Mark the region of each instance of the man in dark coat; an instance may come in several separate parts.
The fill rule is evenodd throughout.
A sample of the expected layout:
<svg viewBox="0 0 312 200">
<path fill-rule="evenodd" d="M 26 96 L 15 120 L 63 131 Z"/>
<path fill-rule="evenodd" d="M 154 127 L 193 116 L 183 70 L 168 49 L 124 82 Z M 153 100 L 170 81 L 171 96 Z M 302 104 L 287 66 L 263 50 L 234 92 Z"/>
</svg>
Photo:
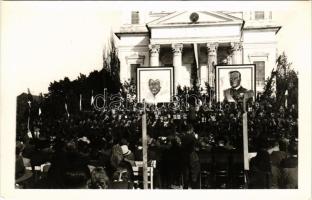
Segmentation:
<svg viewBox="0 0 312 200">
<path fill-rule="evenodd" d="M 195 146 L 197 141 L 195 136 L 194 129 L 192 125 L 188 125 L 187 128 L 186 134 L 181 138 L 182 144 L 182 151 L 185 155 L 182 159 L 183 182 L 183 188 L 187 190 L 190 185 L 193 188 L 198 188 L 198 184 L 200 169 L 200 165 L 199 158 L 196 152 L 195 151 Z"/>
<path fill-rule="evenodd" d="M 230 163 L 230 150 L 225 147 L 225 145 L 227 142 L 227 141 L 224 137 L 220 137 L 218 138 L 217 139 L 217 146 L 213 147 L 211 151 L 213 156 L 213 160 L 215 164 L 214 169 L 216 172 L 216 178 L 215 187 L 218 188 L 226 188 L 228 184 L 228 178 Z"/>
<path fill-rule="evenodd" d="M 270 154 L 271 165 L 272 175 L 272 188 L 279 188 L 279 182 L 281 174 L 280 173 L 280 164 L 283 159 L 286 159 L 287 155 L 286 152 L 280 150 L 278 141 L 273 141 L 273 143 L 272 148 L 268 151 Z"/>
</svg>

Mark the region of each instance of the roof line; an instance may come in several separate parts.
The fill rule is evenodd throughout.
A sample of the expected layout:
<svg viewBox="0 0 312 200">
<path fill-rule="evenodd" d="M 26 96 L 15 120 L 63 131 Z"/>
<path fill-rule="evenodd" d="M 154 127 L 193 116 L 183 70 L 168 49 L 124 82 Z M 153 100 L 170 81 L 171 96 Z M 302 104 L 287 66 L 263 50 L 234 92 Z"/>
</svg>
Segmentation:
<svg viewBox="0 0 312 200">
<path fill-rule="evenodd" d="M 126 34 L 148 34 L 148 31 L 144 32 L 116 32 L 114 33 L 120 40 L 120 36 Z"/>
</svg>

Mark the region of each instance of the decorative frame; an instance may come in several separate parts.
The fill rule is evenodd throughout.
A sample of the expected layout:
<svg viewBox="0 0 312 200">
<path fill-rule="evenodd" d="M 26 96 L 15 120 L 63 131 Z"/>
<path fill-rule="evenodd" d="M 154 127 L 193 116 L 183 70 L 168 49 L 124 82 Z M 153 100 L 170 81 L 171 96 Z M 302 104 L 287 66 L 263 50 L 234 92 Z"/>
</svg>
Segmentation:
<svg viewBox="0 0 312 200">
<path fill-rule="evenodd" d="M 216 65 L 216 72 L 215 70 L 216 76 L 216 100 L 219 102 L 224 100 L 223 90 L 230 88 L 229 77 L 229 72 L 232 71 L 239 71 L 241 75 L 241 86 L 248 90 L 252 90 L 254 93 L 254 97 L 256 97 L 256 68 L 255 64 L 241 64 L 237 65 Z"/>
<path fill-rule="evenodd" d="M 174 93 L 174 67 L 137 67 L 137 101 L 142 103 L 144 98 L 146 103 L 163 103 L 170 102 Z M 156 87 L 160 86 L 160 88 Z"/>
</svg>

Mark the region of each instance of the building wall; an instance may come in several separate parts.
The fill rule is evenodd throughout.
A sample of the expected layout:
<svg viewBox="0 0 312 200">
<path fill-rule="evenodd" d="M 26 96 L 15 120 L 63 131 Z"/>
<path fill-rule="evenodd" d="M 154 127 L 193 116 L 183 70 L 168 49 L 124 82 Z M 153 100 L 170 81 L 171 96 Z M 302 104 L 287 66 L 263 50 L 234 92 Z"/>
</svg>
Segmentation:
<svg viewBox="0 0 312 200">
<path fill-rule="evenodd" d="M 240 41 L 241 35 L 240 27 L 239 23 L 234 25 L 219 25 L 216 27 L 186 27 L 188 26 L 180 27 L 176 27 L 156 28 L 152 28 L 151 32 L 151 36 L 150 43 L 153 44 L 165 44 L 180 43 L 184 44 L 201 43 L 207 43 L 216 42 L 223 43 L 236 42 Z"/>
<path fill-rule="evenodd" d="M 243 60 L 244 64 L 253 64 L 255 60 L 256 61 L 264 61 L 265 63 L 265 78 L 269 77 L 271 74 L 272 69 L 274 68 L 277 57 L 276 52 L 277 52 L 276 45 L 277 45 L 275 31 L 262 31 L 244 31 L 243 36 Z M 262 85 L 257 85 L 256 90 L 258 91 L 262 91 L 264 86 L 264 82 Z"/>
<path fill-rule="evenodd" d="M 131 64 L 139 64 L 142 66 L 148 66 L 149 64 L 149 48 L 148 50 L 149 39 L 148 35 L 130 35 L 126 37 L 121 37 L 118 43 L 118 55 L 120 62 L 120 78 L 122 82 L 127 81 L 130 79 L 131 75 L 131 67 L 130 69 Z"/>
<path fill-rule="evenodd" d="M 173 43 L 181 43 L 188 44 L 196 42 L 197 43 L 217 42 L 222 43 L 237 42 L 242 41 L 243 50 L 242 51 L 242 60 L 243 64 L 251 64 L 257 61 L 265 61 L 265 78 L 269 77 L 277 59 L 277 53 L 276 29 L 270 29 L 269 26 L 275 24 L 272 20 L 272 11 L 264 11 L 264 18 L 255 20 L 255 12 L 244 12 L 228 13 L 245 20 L 244 28 L 241 34 L 240 25 L 225 25 L 202 27 L 170 27 L 152 28 L 150 34 L 134 33 L 138 30 L 144 30 L 146 22 L 150 22 L 168 14 L 168 12 L 161 12 L 157 13 L 151 12 L 140 12 L 140 20 L 138 25 L 131 25 L 131 12 L 124 14 L 124 23 L 127 29 L 126 33 L 135 30 L 132 34 L 123 34 L 118 43 L 119 58 L 121 63 L 121 70 L 120 75 L 122 81 L 128 80 L 131 75 L 130 64 L 139 64 L 142 66 L 149 66 L 150 64 L 148 44 L 161 44 L 159 60 L 160 65 L 172 65 L 172 58 L 173 60 L 171 45 Z M 190 77 L 191 71 L 191 64 L 193 61 L 192 52 L 183 48 L 182 65 L 179 72 L 179 81 L 189 87 L 191 80 L 185 77 Z M 204 83 L 208 79 L 207 60 L 207 51 L 203 44 L 199 57 L 200 67 L 201 86 L 204 87 Z M 218 50 L 218 64 L 230 53 L 229 49 L 224 49 Z M 264 85 L 257 85 L 257 91 L 262 91 Z"/>
</svg>

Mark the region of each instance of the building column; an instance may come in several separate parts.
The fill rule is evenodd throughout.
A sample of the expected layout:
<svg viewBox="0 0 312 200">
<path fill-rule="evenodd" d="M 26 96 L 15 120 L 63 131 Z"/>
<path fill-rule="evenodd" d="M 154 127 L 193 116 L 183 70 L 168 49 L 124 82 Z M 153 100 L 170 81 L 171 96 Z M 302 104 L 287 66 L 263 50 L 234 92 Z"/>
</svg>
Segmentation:
<svg viewBox="0 0 312 200">
<path fill-rule="evenodd" d="M 151 44 L 149 45 L 150 53 L 150 66 L 159 66 L 159 55 L 160 45 L 158 44 Z"/>
<path fill-rule="evenodd" d="M 211 88 L 212 86 L 214 89 L 215 85 L 215 69 L 214 65 L 218 64 L 217 63 L 217 55 L 218 43 L 207 43 L 208 63 L 207 62 L 208 72 L 208 84 L 209 84 Z"/>
<path fill-rule="evenodd" d="M 232 60 L 231 64 L 242 64 L 242 46 L 240 42 L 233 42 L 232 44 L 231 42 Z"/>
<path fill-rule="evenodd" d="M 174 79 L 175 85 L 174 83 L 175 91 L 176 91 L 177 86 L 180 84 L 179 69 L 182 65 L 182 54 L 183 44 L 172 44 L 173 56 L 174 75 Z"/>
</svg>

